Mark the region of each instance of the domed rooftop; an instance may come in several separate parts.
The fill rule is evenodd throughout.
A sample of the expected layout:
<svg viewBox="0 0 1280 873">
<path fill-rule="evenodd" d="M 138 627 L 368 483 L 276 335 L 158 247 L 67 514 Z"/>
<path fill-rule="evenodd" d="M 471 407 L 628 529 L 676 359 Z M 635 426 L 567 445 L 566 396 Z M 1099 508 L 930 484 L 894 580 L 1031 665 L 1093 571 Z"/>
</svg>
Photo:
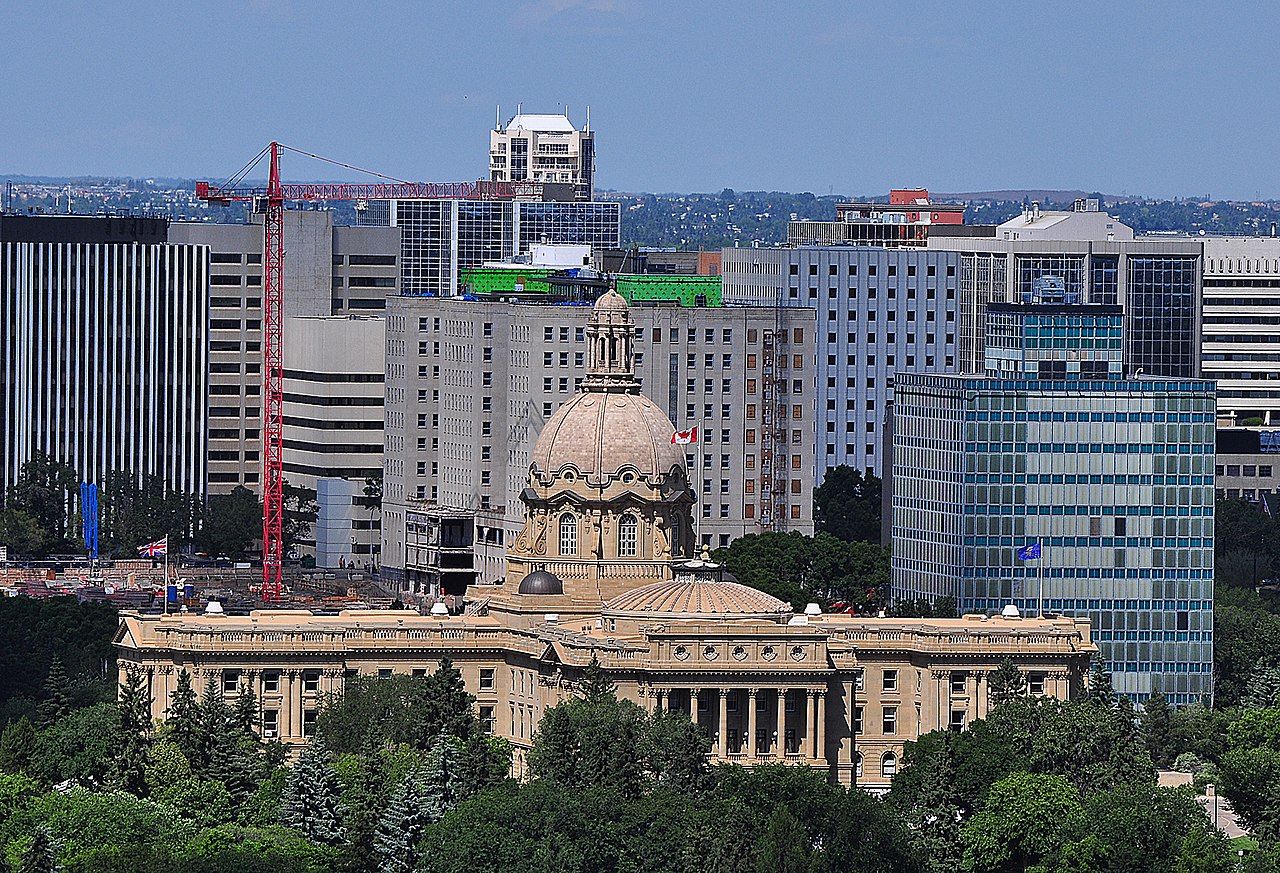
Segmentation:
<svg viewBox="0 0 1280 873">
<path fill-rule="evenodd" d="M 793 615 L 790 605 L 761 591 L 736 583 L 701 575 L 693 575 L 640 587 L 623 593 L 604 604 L 602 614 L 611 617 L 651 619 L 658 618 L 679 620 L 702 619 L 716 620 L 753 618 L 776 621 Z"/>
<path fill-rule="evenodd" d="M 599 392 L 584 392 L 576 395 L 558 409 L 544 427 L 531 454 L 531 464 L 539 474 L 555 474 L 570 465 L 590 481 L 597 482 L 616 474 L 625 467 L 633 467 L 638 476 L 659 482 L 674 469 L 685 470 L 685 451 L 670 441 L 675 428 L 664 412 L 645 396 L 638 394 Z"/>
<path fill-rule="evenodd" d="M 629 309 L 625 299 L 615 290 L 611 288 L 599 297 L 594 303 L 593 308 L 598 311 L 612 311 L 623 312 Z"/>
<path fill-rule="evenodd" d="M 530 573 L 523 578 L 518 588 L 518 593 L 524 595 L 562 595 L 564 591 L 563 583 L 557 576 L 544 570 L 537 570 Z"/>
</svg>

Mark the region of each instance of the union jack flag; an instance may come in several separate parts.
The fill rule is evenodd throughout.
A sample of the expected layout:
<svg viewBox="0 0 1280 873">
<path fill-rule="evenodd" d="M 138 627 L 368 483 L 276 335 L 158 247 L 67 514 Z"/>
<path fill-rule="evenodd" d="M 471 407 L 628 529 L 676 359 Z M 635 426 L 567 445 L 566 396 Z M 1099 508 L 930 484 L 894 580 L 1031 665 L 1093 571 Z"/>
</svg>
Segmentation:
<svg viewBox="0 0 1280 873">
<path fill-rule="evenodd" d="M 150 557 L 163 556 L 167 554 L 167 535 L 160 539 L 138 547 L 139 556 Z"/>
</svg>

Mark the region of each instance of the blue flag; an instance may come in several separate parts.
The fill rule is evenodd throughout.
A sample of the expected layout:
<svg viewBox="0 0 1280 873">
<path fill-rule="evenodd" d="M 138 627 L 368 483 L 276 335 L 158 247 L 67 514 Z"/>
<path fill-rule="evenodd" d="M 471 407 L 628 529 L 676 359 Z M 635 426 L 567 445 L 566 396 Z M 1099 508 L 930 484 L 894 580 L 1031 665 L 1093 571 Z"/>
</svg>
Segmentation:
<svg viewBox="0 0 1280 873">
<path fill-rule="evenodd" d="M 1039 540 L 1035 541 L 1022 547 L 1017 550 L 1017 559 L 1025 561 L 1039 559 L 1041 556 L 1041 544 Z"/>
</svg>

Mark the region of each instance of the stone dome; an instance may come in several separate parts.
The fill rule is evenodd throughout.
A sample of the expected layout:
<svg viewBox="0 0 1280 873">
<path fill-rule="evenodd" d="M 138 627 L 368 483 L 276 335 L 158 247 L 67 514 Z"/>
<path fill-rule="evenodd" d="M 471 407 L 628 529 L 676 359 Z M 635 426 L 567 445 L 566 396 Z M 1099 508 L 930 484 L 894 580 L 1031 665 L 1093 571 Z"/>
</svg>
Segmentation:
<svg viewBox="0 0 1280 873">
<path fill-rule="evenodd" d="M 518 593 L 525 595 L 562 595 L 564 591 L 563 583 L 557 576 L 544 570 L 536 570 L 525 576 L 519 584 Z"/>
<path fill-rule="evenodd" d="M 793 615 L 790 605 L 768 594 L 741 584 L 703 576 L 695 576 L 645 585 L 623 593 L 606 602 L 601 614 L 614 618 L 688 620 L 695 619 L 717 620 L 750 618 L 778 621 Z"/>
<path fill-rule="evenodd" d="M 544 476 L 556 475 L 569 466 L 589 482 L 602 484 L 625 468 L 632 468 L 637 476 L 655 483 L 663 481 L 673 469 L 684 471 L 686 462 L 683 448 L 670 442 L 675 428 L 665 413 L 644 395 L 618 392 L 581 392 L 562 405 L 546 423 L 531 453 L 531 463 L 535 473 Z"/>
<path fill-rule="evenodd" d="M 600 311 L 611 311 L 624 312 L 629 309 L 628 305 L 623 297 L 615 290 L 611 288 L 594 301 L 593 309 Z"/>
</svg>

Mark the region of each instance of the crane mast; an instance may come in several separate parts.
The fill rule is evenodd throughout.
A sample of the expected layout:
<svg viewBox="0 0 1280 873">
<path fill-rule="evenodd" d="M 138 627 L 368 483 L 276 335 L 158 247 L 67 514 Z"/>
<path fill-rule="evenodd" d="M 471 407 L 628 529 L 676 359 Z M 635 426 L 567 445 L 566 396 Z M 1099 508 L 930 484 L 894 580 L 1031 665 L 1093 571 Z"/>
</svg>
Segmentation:
<svg viewBox="0 0 1280 873">
<path fill-rule="evenodd" d="M 226 186 L 213 186 L 206 182 L 196 182 L 196 196 L 213 204 L 225 205 L 233 201 L 249 201 L 255 214 L 264 215 L 264 276 L 262 354 L 263 574 L 261 595 L 265 602 L 280 601 L 282 590 L 284 500 L 282 355 L 283 313 L 283 216 L 286 201 L 397 199 L 462 199 L 487 200 L 542 197 L 542 184 L 534 182 L 407 182 L 371 173 L 388 181 L 371 184 L 336 183 L 312 184 L 283 184 L 280 175 L 280 156 L 287 147 L 274 141 Z M 236 183 L 269 153 L 269 172 L 266 188 L 241 187 Z M 295 149 L 289 150 L 350 169 L 358 168 Z"/>
</svg>

